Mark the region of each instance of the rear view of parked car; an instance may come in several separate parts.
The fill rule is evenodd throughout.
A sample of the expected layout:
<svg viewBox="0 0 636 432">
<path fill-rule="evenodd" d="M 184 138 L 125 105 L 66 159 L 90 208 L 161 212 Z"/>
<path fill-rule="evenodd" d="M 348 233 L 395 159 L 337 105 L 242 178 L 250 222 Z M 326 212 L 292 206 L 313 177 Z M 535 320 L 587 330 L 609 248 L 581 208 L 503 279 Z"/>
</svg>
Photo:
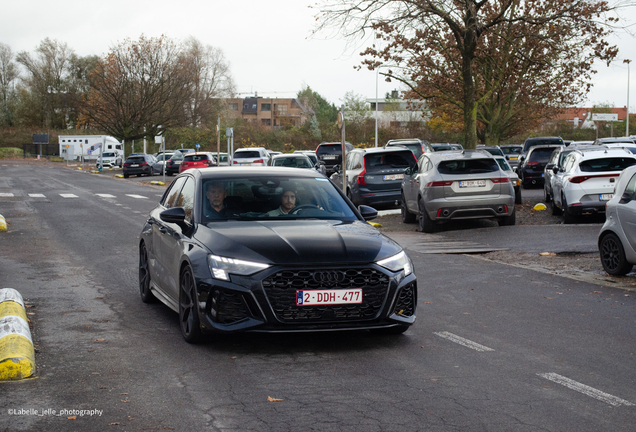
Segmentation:
<svg viewBox="0 0 636 432">
<path fill-rule="evenodd" d="M 411 139 L 401 139 L 389 140 L 385 146 L 386 147 L 401 146 L 409 148 L 414 154 L 417 160 L 422 154 L 433 151 L 433 149 L 428 141 L 415 138 Z"/>
<path fill-rule="evenodd" d="M 433 232 L 442 224 L 453 220 L 466 219 L 481 219 L 488 218 L 497 220 L 500 225 L 515 225 L 514 191 L 510 178 L 500 168 L 493 156 L 480 150 L 465 151 L 439 152 L 423 155 L 418 161 L 417 169 L 406 169 L 402 188 L 402 220 L 406 223 L 414 222 L 417 216 L 420 231 L 427 233 Z"/>
<path fill-rule="evenodd" d="M 636 262 L 636 165 L 625 169 L 619 177 L 616 186 L 614 196 L 606 203 L 606 219 L 598 237 L 598 244 L 601 263 L 608 274 L 615 276 L 621 276 L 630 272 Z"/>
<path fill-rule="evenodd" d="M 259 148 L 242 148 L 235 151 L 233 156 L 232 165 L 237 166 L 266 166 L 270 164 L 271 157 L 268 151 L 264 148 L 257 147 Z"/>
<path fill-rule="evenodd" d="M 174 153 L 170 159 L 166 161 L 166 174 L 170 176 L 174 174 L 178 174 L 180 171 L 180 165 L 184 158 L 185 153 L 178 151 Z"/>
<path fill-rule="evenodd" d="M 564 161 L 562 171 L 557 173 L 553 187 L 553 205 L 561 211 L 564 224 L 574 223 L 581 216 L 605 212 L 606 203 L 613 197 L 617 179 L 623 170 L 628 167 L 636 164 L 636 158 L 629 150 L 620 148 L 610 149 L 601 147 L 597 149 L 577 150 L 567 155 Z"/>
<path fill-rule="evenodd" d="M 399 145 L 394 147 L 359 149 L 355 149 L 348 154 L 346 164 L 346 195 L 356 206 L 361 205 L 398 207 L 401 197 L 401 186 L 405 169 L 415 167 L 417 161 L 412 151 Z M 339 188 L 343 188 L 342 170 L 338 170 L 330 178 Z"/>
<path fill-rule="evenodd" d="M 517 173 L 525 189 L 532 186 L 544 186 L 544 170 L 553 152 L 558 146 L 542 145 L 540 146 L 533 146 L 526 155 L 521 156 L 519 164 L 517 168 Z"/>
<path fill-rule="evenodd" d="M 144 154 L 139 155 L 129 156 L 123 165 L 123 174 L 124 178 L 128 178 L 131 175 L 136 175 L 140 176 L 144 175 L 151 176 L 153 175 L 153 167 L 152 167 L 156 160 L 153 155 Z"/>
<path fill-rule="evenodd" d="M 324 162 L 327 177 L 334 173 L 334 166 L 341 166 L 343 159 L 342 146 L 340 142 L 323 142 L 316 148 L 316 155 L 319 161 Z M 354 149 L 353 145 L 345 141 L 345 155 Z"/>
<path fill-rule="evenodd" d="M 184 156 L 183 160 L 180 165 L 180 172 L 193 168 L 202 168 L 213 167 L 217 166 L 217 164 L 213 154 L 209 152 L 204 152 L 198 153 L 188 153 Z"/>
</svg>

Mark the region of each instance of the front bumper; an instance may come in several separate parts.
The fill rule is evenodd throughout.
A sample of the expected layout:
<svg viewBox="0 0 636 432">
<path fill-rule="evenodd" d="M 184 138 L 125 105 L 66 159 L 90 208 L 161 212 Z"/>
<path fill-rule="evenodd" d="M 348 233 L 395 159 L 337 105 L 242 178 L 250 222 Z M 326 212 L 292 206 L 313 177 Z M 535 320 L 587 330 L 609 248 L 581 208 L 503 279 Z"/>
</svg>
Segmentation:
<svg viewBox="0 0 636 432">
<path fill-rule="evenodd" d="M 199 314 L 203 332 L 211 333 L 245 331 L 274 332 L 303 332 L 337 330 L 354 330 L 393 327 L 397 325 L 410 325 L 415 321 L 417 300 L 417 284 L 414 274 L 404 277 L 402 271 L 394 273 L 375 265 L 341 268 L 270 268 L 252 277 L 231 276 L 231 282 L 212 279 L 197 280 Z M 360 287 L 363 291 L 363 302 L 359 304 L 304 306 L 296 305 L 296 290 L 327 289 L 340 289 Z M 344 277 L 335 287 L 316 282 L 316 272 L 338 272 Z"/>
</svg>

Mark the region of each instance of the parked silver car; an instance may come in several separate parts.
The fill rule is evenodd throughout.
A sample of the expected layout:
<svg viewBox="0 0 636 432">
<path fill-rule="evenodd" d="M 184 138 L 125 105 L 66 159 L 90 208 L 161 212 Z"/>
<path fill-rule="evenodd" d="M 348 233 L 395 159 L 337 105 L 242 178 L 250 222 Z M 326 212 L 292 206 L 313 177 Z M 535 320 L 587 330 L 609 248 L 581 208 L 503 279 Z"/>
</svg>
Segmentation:
<svg viewBox="0 0 636 432">
<path fill-rule="evenodd" d="M 598 235 L 598 245 L 601 262 L 606 272 L 615 276 L 621 276 L 629 273 L 636 262 L 636 164 L 625 169 L 621 174 L 616 185 L 613 198 L 606 203 L 606 220 Z"/>
<path fill-rule="evenodd" d="M 465 150 L 463 151 L 437 152 L 421 155 L 416 169 L 407 168 L 402 185 L 402 220 L 406 223 L 414 222 L 417 216 L 420 231 L 428 233 L 435 231 L 438 225 L 452 220 L 489 218 L 498 220 L 499 225 L 515 225 L 514 190 L 509 177 L 499 166 L 493 156 L 486 152 L 478 150 Z"/>
<path fill-rule="evenodd" d="M 515 195 L 515 204 L 522 204 L 521 182 L 518 176 L 514 170 L 513 170 L 504 156 L 495 156 L 495 160 L 496 160 L 500 167 L 508 176 L 513 186 L 514 191 Z"/>
</svg>

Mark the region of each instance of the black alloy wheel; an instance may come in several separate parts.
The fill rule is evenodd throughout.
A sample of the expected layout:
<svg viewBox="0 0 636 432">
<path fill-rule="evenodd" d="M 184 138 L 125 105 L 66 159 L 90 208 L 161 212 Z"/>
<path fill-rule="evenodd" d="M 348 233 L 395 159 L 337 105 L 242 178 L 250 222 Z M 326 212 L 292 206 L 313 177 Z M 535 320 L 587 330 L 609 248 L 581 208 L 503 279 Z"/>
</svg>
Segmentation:
<svg viewBox="0 0 636 432">
<path fill-rule="evenodd" d="M 189 343 L 196 343 L 200 341 L 202 337 L 200 326 L 200 322 L 198 314 L 198 309 L 196 303 L 196 288 L 191 268 L 188 266 L 182 271 L 180 279 L 179 300 L 179 319 L 181 332 L 184 339 Z"/>
<path fill-rule="evenodd" d="M 563 223 L 566 224 L 572 224 L 576 222 L 576 220 L 574 216 L 568 211 L 568 208 L 566 199 L 564 195 L 562 195 L 561 203 L 563 204 L 561 205 L 562 211 L 562 215 Z"/>
<path fill-rule="evenodd" d="M 147 250 L 144 243 L 140 246 L 139 257 L 139 283 L 140 297 L 144 303 L 153 303 L 156 299 L 154 295 L 150 289 L 150 277 Z"/>
<path fill-rule="evenodd" d="M 624 276 L 632 270 L 633 265 L 628 262 L 625 255 L 624 249 L 620 240 L 615 234 L 609 233 L 602 238 L 599 246 L 601 262 L 606 272 L 613 276 Z"/>
<path fill-rule="evenodd" d="M 416 215 L 412 214 L 408 209 L 406 205 L 406 202 L 405 197 L 402 193 L 401 200 L 401 206 L 400 204 L 402 222 L 405 223 L 410 224 L 415 222 L 416 220 Z"/>
<path fill-rule="evenodd" d="M 420 232 L 427 233 L 431 233 L 435 232 L 436 225 L 430 218 L 426 210 L 424 201 L 421 197 L 418 203 L 419 212 L 418 215 L 419 228 Z"/>
</svg>

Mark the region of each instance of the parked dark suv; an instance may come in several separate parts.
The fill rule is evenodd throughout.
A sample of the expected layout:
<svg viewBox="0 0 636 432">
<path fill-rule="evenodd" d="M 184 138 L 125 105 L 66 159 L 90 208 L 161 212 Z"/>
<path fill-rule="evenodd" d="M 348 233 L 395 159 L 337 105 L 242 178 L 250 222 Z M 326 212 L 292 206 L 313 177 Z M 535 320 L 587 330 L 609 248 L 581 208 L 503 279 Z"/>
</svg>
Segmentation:
<svg viewBox="0 0 636 432">
<path fill-rule="evenodd" d="M 123 165 L 123 174 L 124 178 L 127 178 L 131 175 L 137 175 L 141 176 L 144 175 L 153 176 L 153 169 L 152 165 L 156 160 L 153 155 L 145 154 L 141 155 L 137 155 L 129 156 L 126 160 Z"/>
<path fill-rule="evenodd" d="M 412 151 L 399 145 L 394 147 L 382 148 L 356 149 L 347 154 L 346 169 L 346 195 L 356 206 L 361 205 L 392 207 L 396 208 L 400 205 L 401 193 L 401 186 L 404 176 L 404 172 L 407 168 L 416 166 L 417 161 Z M 330 178 L 339 188 L 343 188 L 342 170 L 338 170 Z"/>
<path fill-rule="evenodd" d="M 544 186 L 544 172 L 546 165 L 555 149 L 557 149 L 558 145 L 538 145 L 530 148 L 529 152 L 521 158 L 519 166 L 517 168 L 517 173 L 521 182 L 523 187 L 526 188 L 531 185 Z"/>
<path fill-rule="evenodd" d="M 334 173 L 334 168 L 336 165 L 341 166 L 343 158 L 341 143 L 339 142 L 323 142 L 316 148 L 316 155 L 319 160 L 320 161 L 324 162 L 326 170 L 326 175 L 329 176 Z M 354 149 L 353 145 L 345 141 L 345 153 L 347 154 Z"/>
<path fill-rule="evenodd" d="M 563 139 L 559 137 L 534 137 L 532 138 L 527 138 L 524 143 L 522 152 L 520 153 L 523 155 L 528 153 L 529 149 L 535 146 L 542 145 L 558 145 L 565 146 L 565 143 Z"/>
<path fill-rule="evenodd" d="M 423 153 L 425 153 L 434 151 L 429 142 L 425 140 L 421 140 L 417 138 L 413 138 L 411 139 L 401 139 L 389 140 L 385 146 L 386 147 L 399 146 L 403 146 L 409 148 L 414 154 L 417 160 Z"/>
</svg>

